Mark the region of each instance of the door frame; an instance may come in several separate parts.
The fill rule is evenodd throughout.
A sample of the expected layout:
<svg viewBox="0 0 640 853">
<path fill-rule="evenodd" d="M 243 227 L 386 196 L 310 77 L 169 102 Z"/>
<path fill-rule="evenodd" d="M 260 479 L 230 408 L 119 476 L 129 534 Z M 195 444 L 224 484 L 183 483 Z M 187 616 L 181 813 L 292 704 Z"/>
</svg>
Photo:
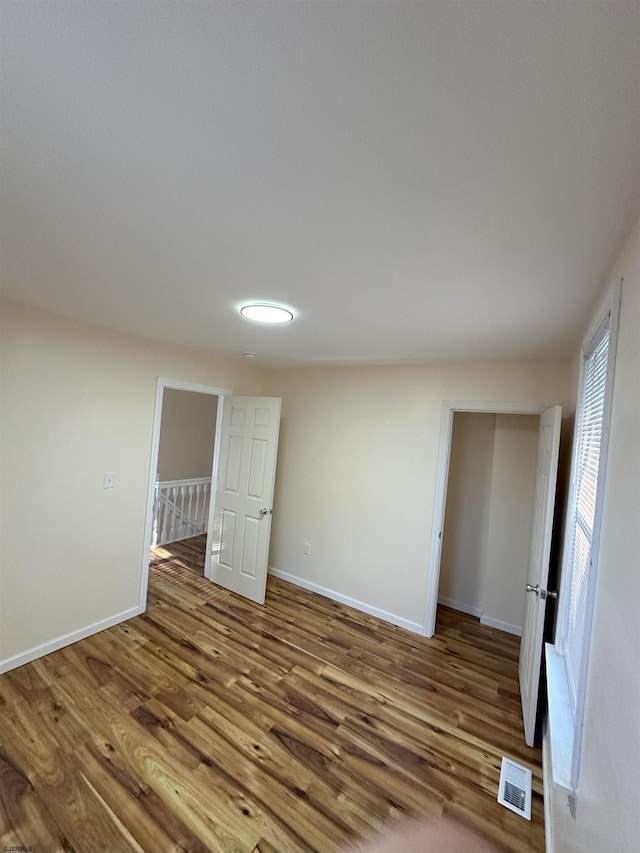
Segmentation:
<svg viewBox="0 0 640 853">
<path fill-rule="evenodd" d="M 435 631 L 443 533 L 450 460 L 453 419 L 455 412 L 527 415 L 540 415 L 550 404 L 535 405 L 531 404 L 490 402 L 484 403 L 464 401 L 443 401 L 442 408 L 438 456 L 437 464 L 431 538 L 427 572 L 425 610 L 423 626 L 423 636 L 431 638 Z"/>
<path fill-rule="evenodd" d="M 155 493 L 164 393 L 166 389 L 194 392 L 219 397 L 218 403 L 215 430 L 211 491 L 207 532 L 207 543 L 204 572 L 206 578 L 210 578 L 211 558 L 209 545 L 214 509 L 215 483 L 217 478 L 220 434 L 222 420 L 223 406 L 221 398 L 232 395 L 233 390 L 163 377 L 158 377 L 156 387 L 155 406 L 151 448 L 146 516 L 144 535 L 141 580 L 140 584 L 139 613 L 146 611 L 149 570 L 149 557 L 151 546 Z"/>
</svg>

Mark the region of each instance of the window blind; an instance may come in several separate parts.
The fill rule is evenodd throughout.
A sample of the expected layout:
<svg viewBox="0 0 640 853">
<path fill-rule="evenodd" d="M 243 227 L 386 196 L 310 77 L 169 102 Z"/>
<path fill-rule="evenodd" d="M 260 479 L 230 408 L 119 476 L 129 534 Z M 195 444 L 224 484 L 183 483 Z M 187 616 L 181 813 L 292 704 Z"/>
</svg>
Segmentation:
<svg viewBox="0 0 640 853">
<path fill-rule="evenodd" d="M 591 342 L 583 358 L 582 382 L 576 434 L 575 479 L 571 512 L 568 606 L 564 621 L 564 650 L 571 701 L 575 713 L 577 702 L 577 693 L 584 653 L 589 575 L 592 564 L 592 549 L 605 405 L 609 343 L 610 315 L 607 315 Z"/>
</svg>

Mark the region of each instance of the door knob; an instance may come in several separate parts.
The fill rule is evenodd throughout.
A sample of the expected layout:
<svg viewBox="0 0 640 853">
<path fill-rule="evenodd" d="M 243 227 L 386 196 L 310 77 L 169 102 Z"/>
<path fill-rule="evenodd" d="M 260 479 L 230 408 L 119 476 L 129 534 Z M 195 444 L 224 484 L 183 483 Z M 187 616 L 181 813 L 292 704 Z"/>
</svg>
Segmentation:
<svg viewBox="0 0 640 853">
<path fill-rule="evenodd" d="M 259 510 L 259 515 L 261 516 L 265 516 L 269 514 L 270 512 L 270 510 L 266 507 L 264 507 Z"/>
<path fill-rule="evenodd" d="M 534 585 L 527 583 L 526 588 L 527 592 L 533 592 L 543 600 L 547 598 L 555 599 L 559 598 L 557 592 L 540 589 L 538 584 Z"/>
</svg>

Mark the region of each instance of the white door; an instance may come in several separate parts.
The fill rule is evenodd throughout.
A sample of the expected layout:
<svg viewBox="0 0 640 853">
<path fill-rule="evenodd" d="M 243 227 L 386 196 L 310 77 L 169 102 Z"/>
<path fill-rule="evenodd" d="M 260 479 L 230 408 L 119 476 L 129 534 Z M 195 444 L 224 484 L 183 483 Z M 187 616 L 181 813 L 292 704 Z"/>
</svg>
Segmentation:
<svg viewBox="0 0 640 853">
<path fill-rule="evenodd" d="M 258 603 L 265 601 L 267 569 L 281 402 L 280 398 L 244 397 L 222 397 L 223 412 L 216 483 L 210 579 L 218 584 Z"/>
<path fill-rule="evenodd" d="M 532 526 L 529 565 L 525 595 L 524 618 L 519 660 L 519 678 L 526 744 L 533 747 L 535 730 L 547 592 L 546 588 L 548 575 L 556 486 L 562 410 L 562 406 L 554 406 L 545 410 L 540 417 L 539 442 L 537 461 L 536 488 Z"/>
</svg>

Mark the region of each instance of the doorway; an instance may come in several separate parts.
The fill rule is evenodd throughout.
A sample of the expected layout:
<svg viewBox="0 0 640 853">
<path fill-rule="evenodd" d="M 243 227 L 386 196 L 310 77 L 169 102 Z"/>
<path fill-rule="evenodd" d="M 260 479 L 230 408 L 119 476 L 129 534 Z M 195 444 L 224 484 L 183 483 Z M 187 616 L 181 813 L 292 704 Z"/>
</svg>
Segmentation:
<svg viewBox="0 0 640 853">
<path fill-rule="evenodd" d="M 424 634 L 430 638 L 435 631 L 447 489 L 450 470 L 454 412 L 481 412 L 499 415 L 537 414 L 539 418 L 538 441 L 536 464 L 534 505 L 531 523 L 528 571 L 522 590 L 524 607 L 518 668 L 525 738 L 528 745 L 533 746 L 538 703 L 538 694 L 546 605 L 549 594 L 547 587 L 551 549 L 562 415 L 562 407 L 558 405 L 531 410 L 526 407 L 467 404 L 451 404 L 444 402 L 443 406 L 440 447 L 436 481 L 436 494 L 434 506 L 434 522 L 428 574 Z"/>
<path fill-rule="evenodd" d="M 164 565 L 168 572 L 174 563 L 181 564 L 207 578 L 211 575 L 211 551 L 208 540 L 212 534 L 213 496 L 218 464 L 220 428 L 223 408 L 219 398 L 233 394 L 232 390 L 169 379 L 159 378 L 157 383 L 149 484 L 140 595 L 140 610 L 145 612 L 150 564 Z M 207 472 L 204 477 L 191 476 Z"/>
<path fill-rule="evenodd" d="M 497 403 L 453 402 L 443 401 L 437 467 L 431 541 L 427 577 L 425 612 L 423 636 L 432 637 L 435 631 L 440 575 L 443 535 L 452 441 L 454 415 L 458 413 L 476 413 L 493 415 L 526 415 L 540 417 L 545 410 L 545 405 L 528 405 Z"/>
<path fill-rule="evenodd" d="M 163 395 L 150 558 L 150 567 L 169 573 L 174 568 L 182 567 L 204 577 L 209 506 L 211 501 L 213 458 L 218 401 L 218 396 L 166 387 Z"/>
<path fill-rule="evenodd" d="M 539 417 L 535 415 L 455 412 L 453 418 L 449 468 L 444 519 L 438 597 L 438 607 L 445 606 L 473 615 L 483 624 L 520 636 L 523 622 L 523 591 L 527 579 L 534 505 L 539 428 Z"/>
</svg>

